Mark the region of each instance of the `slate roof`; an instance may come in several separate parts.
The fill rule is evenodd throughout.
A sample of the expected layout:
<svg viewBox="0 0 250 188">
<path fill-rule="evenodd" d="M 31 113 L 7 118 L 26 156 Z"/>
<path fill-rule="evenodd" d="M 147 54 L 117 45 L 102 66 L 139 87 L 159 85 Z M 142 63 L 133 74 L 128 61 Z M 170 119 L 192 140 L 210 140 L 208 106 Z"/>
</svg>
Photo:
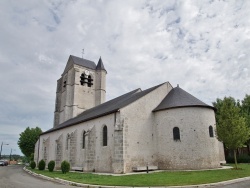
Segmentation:
<svg viewBox="0 0 250 188">
<path fill-rule="evenodd" d="M 182 89 L 178 86 L 177 87 L 172 89 L 168 94 L 157 107 L 153 110 L 154 112 L 157 111 L 174 108 L 189 107 L 202 107 L 211 108 L 215 110 L 215 108 L 206 104 L 190 94 Z"/>
<path fill-rule="evenodd" d="M 81 58 L 71 55 L 70 54 L 70 58 L 72 58 L 73 62 L 78 65 L 82 66 L 95 70 L 96 68 L 96 64 L 92 61 Z"/>
<path fill-rule="evenodd" d="M 105 70 L 106 72 L 106 70 L 102 61 L 101 57 L 100 56 L 98 63 L 96 67 L 96 70 Z"/>
<path fill-rule="evenodd" d="M 80 114 L 74 118 L 70 119 L 67 121 L 41 134 L 45 134 L 51 132 L 80 123 L 103 116 L 116 112 L 120 109 L 130 104 L 149 93 L 164 84 L 165 83 L 158 85 L 143 91 L 140 90 L 142 89 L 137 89 L 125 94 L 121 96 L 104 103 L 85 111 Z"/>
</svg>

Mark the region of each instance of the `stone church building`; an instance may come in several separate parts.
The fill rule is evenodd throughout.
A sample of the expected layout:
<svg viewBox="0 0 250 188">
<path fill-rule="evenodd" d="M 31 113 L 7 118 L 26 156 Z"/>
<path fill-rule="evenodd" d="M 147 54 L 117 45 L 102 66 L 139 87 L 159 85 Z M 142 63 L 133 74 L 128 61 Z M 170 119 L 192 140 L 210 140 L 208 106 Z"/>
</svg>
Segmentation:
<svg viewBox="0 0 250 188">
<path fill-rule="evenodd" d="M 65 160 L 69 161 L 72 169 L 94 172 L 126 173 L 139 170 L 145 170 L 148 165 L 148 169 L 208 169 L 220 167 L 220 162 L 225 160 L 224 155 L 223 146 L 215 136 L 216 121 L 215 123 L 215 111 L 214 107 L 207 105 L 179 87 L 174 87 L 168 82 L 163 83 L 145 90 L 136 89 L 109 101 L 105 102 L 106 88 L 106 76 L 107 72 L 100 57 L 97 65 L 91 61 L 71 55 L 63 72 L 60 79 L 57 81 L 56 100 L 54 116 L 54 127 L 41 134 L 39 139 L 36 144 L 34 157 L 36 162 L 44 159 L 47 163 L 51 160 L 55 160 L 57 168 L 60 168 L 61 161 Z"/>
</svg>

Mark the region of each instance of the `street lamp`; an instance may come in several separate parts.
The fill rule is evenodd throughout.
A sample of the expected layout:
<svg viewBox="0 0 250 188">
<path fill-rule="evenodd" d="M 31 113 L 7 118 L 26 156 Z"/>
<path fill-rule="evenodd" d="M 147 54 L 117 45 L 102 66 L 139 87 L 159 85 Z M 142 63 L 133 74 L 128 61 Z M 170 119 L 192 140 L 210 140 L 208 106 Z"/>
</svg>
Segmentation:
<svg viewBox="0 0 250 188">
<path fill-rule="evenodd" d="M 11 162 L 12 151 L 14 151 L 16 150 L 11 148 L 10 156 L 10 160 Z"/>
<path fill-rule="evenodd" d="M 10 145 L 8 144 L 4 144 L 2 141 L 1 146 L 0 154 L 0 158 L 1 160 L 2 147 L 4 145 Z"/>
</svg>

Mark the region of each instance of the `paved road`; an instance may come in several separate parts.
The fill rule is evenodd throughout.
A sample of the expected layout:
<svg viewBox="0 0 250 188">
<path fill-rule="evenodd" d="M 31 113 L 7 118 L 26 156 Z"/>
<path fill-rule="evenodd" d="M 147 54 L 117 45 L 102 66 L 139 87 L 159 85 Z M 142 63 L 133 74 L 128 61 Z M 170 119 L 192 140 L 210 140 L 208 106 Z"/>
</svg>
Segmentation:
<svg viewBox="0 0 250 188">
<path fill-rule="evenodd" d="M 23 166 L 6 166 L 4 167 L 0 166 L 0 188 L 72 188 L 75 186 L 68 186 L 52 182 L 38 178 L 35 177 L 22 170 Z M 250 180 L 249 180 L 238 183 L 225 186 L 212 186 L 210 187 L 217 188 L 250 188 Z"/>
<path fill-rule="evenodd" d="M 13 165 L 14 166 L 9 165 L 11 166 L 0 166 L 0 188 L 73 188 L 73 186 L 68 186 L 52 182 L 38 178 L 35 177 L 30 175 L 24 171 L 22 170 L 23 166 Z"/>
</svg>

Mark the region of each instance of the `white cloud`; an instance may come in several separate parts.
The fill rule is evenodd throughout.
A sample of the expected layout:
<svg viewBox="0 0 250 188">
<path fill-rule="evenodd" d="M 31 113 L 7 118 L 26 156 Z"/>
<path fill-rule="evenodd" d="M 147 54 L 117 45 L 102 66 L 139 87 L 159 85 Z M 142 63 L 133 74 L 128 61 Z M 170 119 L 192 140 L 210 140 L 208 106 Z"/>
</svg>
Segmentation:
<svg viewBox="0 0 250 188">
<path fill-rule="evenodd" d="M 56 81 L 60 77 L 70 54 L 81 57 L 83 47 L 85 52 L 84 57 L 97 62 L 100 55 L 108 72 L 107 79 L 107 98 L 110 99 L 136 88 L 140 87 L 144 89 L 168 81 L 175 87 L 178 83 L 184 89 L 210 105 L 217 97 L 232 96 L 238 99 L 242 99 L 246 93 L 250 93 L 250 87 L 249 75 L 250 65 L 248 61 L 250 48 L 250 1 L 245 0 L 229 1 L 198 0 L 168 1 L 141 0 L 137 1 L 131 0 L 127 1 L 75 0 L 68 1 L 56 0 L 30 1 L 26 0 L 16 1 L 0 1 L 0 27 L 1 31 L 0 40 L 0 73 L 1 93 L 0 132 L 6 132 L 6 126 L 13 128 L 12 134 L 17 135 L 28 126 L 40 126 L 44 131 L 52 127 Z M 0 140 L 4 140 L 1 133 Z"/>
</svg>

